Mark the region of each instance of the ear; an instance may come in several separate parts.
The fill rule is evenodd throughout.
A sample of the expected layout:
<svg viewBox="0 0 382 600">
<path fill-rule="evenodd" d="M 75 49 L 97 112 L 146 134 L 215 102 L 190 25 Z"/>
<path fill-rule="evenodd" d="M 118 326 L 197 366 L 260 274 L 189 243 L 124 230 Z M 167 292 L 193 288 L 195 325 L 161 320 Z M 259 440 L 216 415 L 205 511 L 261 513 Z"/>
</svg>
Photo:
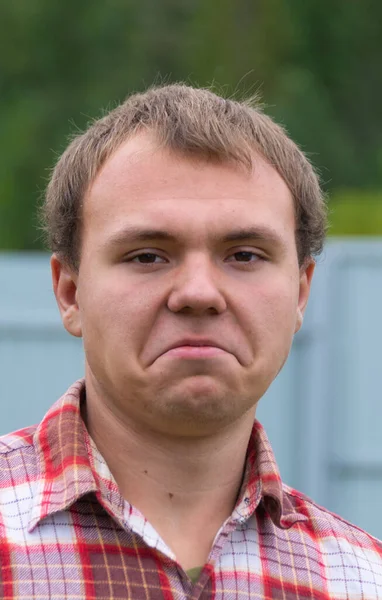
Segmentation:
<svg viewBox="0 0 382 600">
<path fill-rule="evenodd" d="M 312 258 L 308 258 L 304 263 L 300 269 L 299 291 L 299 295 L 297 311 L 295 333 L 297 333 L 301 327 L 303 322 L 303 318 L 307 304 L 310 292 L 311 284 L 312 279 L 315 267 L 315 262 Z"/>
<path fill-rule="evenodd" d="M 63 324 L 66 330 L 72 335 L 76 337 L 82 337 L 82 331 L 79 308 L 77 302 L 77 289 L 78 275 L 69 267 L 55 254 L 53 254 L 50 262 L 52 275 L 53 289 L 60 312 Z"/>
</svg>

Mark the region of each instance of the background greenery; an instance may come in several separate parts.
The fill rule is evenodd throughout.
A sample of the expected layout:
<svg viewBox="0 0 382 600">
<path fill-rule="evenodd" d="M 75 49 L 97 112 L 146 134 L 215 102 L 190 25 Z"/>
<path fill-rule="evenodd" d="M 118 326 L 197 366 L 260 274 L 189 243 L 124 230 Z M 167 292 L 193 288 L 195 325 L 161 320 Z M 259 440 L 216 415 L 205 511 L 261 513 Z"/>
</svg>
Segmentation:
<svg viewBox="0 0 382 600">
<path fill-rule="evenodd" d="M 220 92 L 230 95 L 260 91 L 268 112 L 284 125 L 320 170 L 323 183 L 330 196 L 332 234 L 382 234 L 382 2 L 377 0 L 183 0 L 110 0 L 104 3 L 93 0 L 68 0 L 61 2 L 46 0 L 14 0 L 0 3 L 0 249 L 36 249 L 42 245 L 35 227 L 36 206 L 46 183 L 49 168 L 65 146 L 68 134 L 123 99 L 130 92 L 142 89 L 156 81 L 184 80 L 197 85 L 215 84 Z"/>
</svg>

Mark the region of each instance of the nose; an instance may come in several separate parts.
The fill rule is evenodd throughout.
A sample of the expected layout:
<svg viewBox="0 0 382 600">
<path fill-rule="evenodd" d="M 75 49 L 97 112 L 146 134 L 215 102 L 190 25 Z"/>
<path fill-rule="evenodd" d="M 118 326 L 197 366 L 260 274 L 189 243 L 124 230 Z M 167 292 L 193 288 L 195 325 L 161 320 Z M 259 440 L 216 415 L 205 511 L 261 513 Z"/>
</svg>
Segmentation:
<svg viewBox="0 0 382 600">
<path fill-rule="evenodd" d="M 176 271 L 167 304 L 169 309 L 175 313 L 183 312 L 183 313 L 200 315 L 205 313 L 210 314 L 220 314 L 225 311 L 227 306 L 225 298 L 219 285 L 219 276 L 216 265 L 213 265 L 209 257 L 197 255 L 199 256 L 189 257 Z"/>
</svg>

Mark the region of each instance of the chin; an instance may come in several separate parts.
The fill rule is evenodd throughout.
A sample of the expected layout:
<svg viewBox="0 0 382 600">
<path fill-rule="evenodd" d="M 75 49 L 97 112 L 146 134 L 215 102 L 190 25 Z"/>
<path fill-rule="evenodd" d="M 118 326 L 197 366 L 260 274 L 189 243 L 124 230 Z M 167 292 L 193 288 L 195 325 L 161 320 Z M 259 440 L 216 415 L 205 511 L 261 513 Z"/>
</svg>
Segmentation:
<svg viewBox="0 0 382 600">
<path fill-rule="evenodd" d="M 181 386 L 166 398 L 157 398 L 157 408 L 161 407 L 162 417 L 172 423 L 172 427 L 177 428 L 187 426 L 187 428 L 196 429 L 205 432 L 220 426 L 228 424 L 240 416 L 240 404 L 243 408 L 242 413 L 248 410 L 248 406 L 244 406 L 245 402 L 237 402 L 237 398 L 230 389 L 225 389 L 214 380 L 205 377 L 205 381 L 189 382 L 187 386 Z"/>
</svg>

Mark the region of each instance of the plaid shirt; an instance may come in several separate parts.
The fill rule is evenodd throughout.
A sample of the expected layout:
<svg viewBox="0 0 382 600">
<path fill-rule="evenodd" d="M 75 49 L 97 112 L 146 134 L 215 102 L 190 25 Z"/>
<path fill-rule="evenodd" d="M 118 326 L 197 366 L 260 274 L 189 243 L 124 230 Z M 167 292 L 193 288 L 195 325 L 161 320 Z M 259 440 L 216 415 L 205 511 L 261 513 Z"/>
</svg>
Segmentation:
<svg viewBox="0 0 382 600">
<path fill-rule="evenodd" d="M 7 600 L 79 599 L 226 600 L 266 599 L 369 600 L 382 598 L 382 543 L 351 524 L 325 510 L 300 493 L 282 484 L 269 442 L 260 424 L 255 422 L 248 450 L 243 486 L 236 507 L 216 536 L 208 561 L 195 585 L 182 569 L 172 552 L 141 513 L 122 498 L 108 467 L 88 434 L 80 415 L 80 396 L 85 382 L 79 381 L 52 407 L 38 427 L 31 427 L 3 437 L 0 442 L 0 598 Z"/>
</svg>

